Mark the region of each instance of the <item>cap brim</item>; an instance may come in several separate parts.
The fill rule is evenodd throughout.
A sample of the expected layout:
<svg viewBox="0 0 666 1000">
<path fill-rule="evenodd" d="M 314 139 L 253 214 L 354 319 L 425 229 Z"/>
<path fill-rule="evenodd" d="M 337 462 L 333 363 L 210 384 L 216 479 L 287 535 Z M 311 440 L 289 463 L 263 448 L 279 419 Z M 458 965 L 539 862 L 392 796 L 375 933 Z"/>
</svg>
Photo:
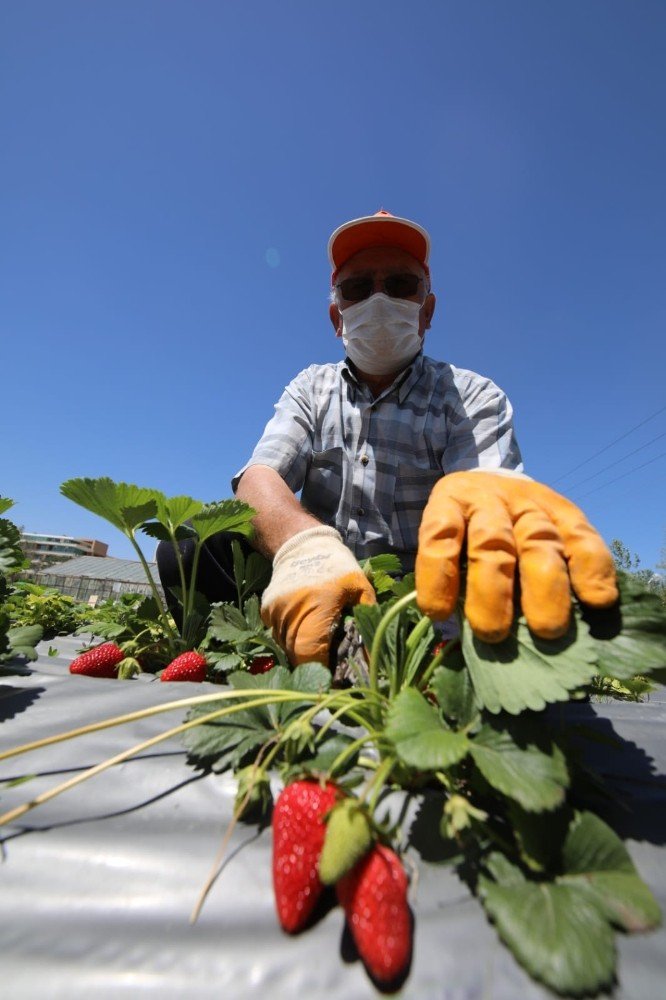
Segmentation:
<svg viewBox="0 0 666 1000">
<path fill-rule="evenodd" d="M 427 268 L 430 245 L 429 236 L 423 228 L 408 220 L 390 216 L 369 216 L 349 221 L 336 229 L 329 240 L 328 251 L 329 260 L 335 272 L 348 260 L 362 250 L 374 247 L 390 246 L 404 250 Z"/>
</svg>

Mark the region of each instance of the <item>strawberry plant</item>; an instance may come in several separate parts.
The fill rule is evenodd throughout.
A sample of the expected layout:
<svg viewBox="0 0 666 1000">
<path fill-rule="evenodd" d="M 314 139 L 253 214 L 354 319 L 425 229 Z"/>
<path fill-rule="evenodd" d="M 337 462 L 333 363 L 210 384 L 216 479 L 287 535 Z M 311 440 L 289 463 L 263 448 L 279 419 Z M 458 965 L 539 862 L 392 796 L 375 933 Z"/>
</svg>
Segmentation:
<svg viewBox="0 0 666 1000">
<path fill-rule="evenodd" d="M 378 605 L 356 607 L 345 623 L 343 644 L 348 658 L 341 672 L 312 662 L 290 670 L 281 659 L 265 673 L 252 673 L 245 659 L 252 642 L 247 598 L 241 611 L 217 622 L 219 642 L 242 651 L 221 690 L 159 706 L 131 717 L 190 707 L 186 720 L 42 794 L 0 818 L 7 823 L 72 786 L 180 732 L 193 764 L 234 773 L 239 781 L 234 821 L 269 810 L 271 783 L 283 786 L 273 811 L 273 872 L 278 920 L 289 933 L 303 932 L 316 917 L 318 897 L 334 890 L 360 956 L 372 980 L 385 990 L 397 988 L 409 972 L 415 928 L 410 906 L 416 891 L 406 874 L 419 851 L 418 821 L 405 807 L 396 815 L 394 799 L 426 801 L 436 817 L 429 833 L 454 860 L 459 875 L 479 901 L 501 939 L 531 976 L 559 995 L 577 996 L 609 989 L 616 975 L 615 933 L 646 931 L 660 923 L 660 910 L 617 834 L 604 819 L 589 789 L 605 786 L 581 755 L 582 725 L 573 734 L 561 725 L 553 706 L 587 698 L 597 677 L 629 686 L 637 676 L 664 680 L 666 613 L 658 598 L 629 578 L 621 578 L 621 606 L 602 613 L 576 607 L 567 636 L 551 641 L 536 640 L 520 617 L 506 642 L 491 646 L 476 639 L 460 610 L 460 637 L 442 644 L 432 622 L 417 611 L 411 576 L 395 581 L 391 557 L 365 567 L 377 590 Z M 9 752 L 8 756 L 85 732 L 86 728 Z"/>
<path fill-rule="evenodd" d="M 207 504 L 187 496 L 168 497 L 160 491 L 125 483 L 117 483 L 107 477 L 97 479 L 85 478 L 70 479 L 61 485 L 61 493 L 84 508 L 102 517 L 118 529 L 131 543 L 142 565 L 152 592 L 153 604 L 142 604 L 141 609 L 147 625 L 158 619 L 165 648 L 161 661 L 161 666 L 180 653 L 197 647 L 205 636 L 210 608 L 194 588 L 202 545 L 211 536 L 222 531 L 232 531 L 244 536 L 251 535 L 251 520 L 254 513 L 247 505 L 235 500 L 224 500 Z M 179 568 L 180 586 L 174 594 L 182 608 L 182 626 L 180 632 L 164 606 L 137 536 L 139 532 L 154 540 L 170 542 L 174 547 Z M 191 578 L 187 577 L 178 543 L 186 539 L 194 541 L 194 550 Z M 135 646 L 125 650 L 135 658 L 142 652 Z"/>
<path fill-rule="evenodd" d="M 42 637 L 43 632 L 40 624 L 32 622 L 26 623 L 14 622 L 9 601 L 12 590 L 9 584 L 9 577 L 28 565 L 20 546 L 20 534 L 18 528 L 8 519 L 0 517 L 0 666 L 21 657 L 31 661 L 37 658 L 35 647 Z M 3 514 L 13 506 L 13 500 L 0 497 L 0 514 Z"/>
<path fill-rule="evenodd" d="M 14 583 L 7 600 L 7 608 L 13 624 L 17 626 L 39 625 L 42 629 L 42 639 L 52 639 L 60 635 L 68 635 L 74 632 L 87 617 L 89 610 L 88 606 L 79 602 L 55 589 L 23 581 Z"/>
<path fill-rule="evenodd" d="M 87 611 L 85 619 L 76 630 L 77 635 L 92 636 L 92 642 L 99 638 L 115 642 L 122 648 L 128 661 L 128 667 L 133 666 L 135 672 L 139 670 L 153 673 L 161 669 L 171 659 L 171 648 L 163 626 L 161 609 L 154 597 L 139 594 L 123 593 L 115 600 L 110 599 Z M 128 670 L 121 672 L 121 676 L 129 675 L 132 671 Z M 171 626 L 175 629 L 175 624 L 169 616 Z"/>
</svg>

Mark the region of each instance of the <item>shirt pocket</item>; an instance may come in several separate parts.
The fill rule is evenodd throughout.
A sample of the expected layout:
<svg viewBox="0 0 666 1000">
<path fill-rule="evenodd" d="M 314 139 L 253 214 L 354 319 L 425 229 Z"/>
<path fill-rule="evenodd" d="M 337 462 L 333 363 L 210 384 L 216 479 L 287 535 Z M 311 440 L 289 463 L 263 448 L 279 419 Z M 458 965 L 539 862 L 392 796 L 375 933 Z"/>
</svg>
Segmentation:
<svg viewBox="0 0 666 1000">
<path fill-rule="evenodd" d="M 301 495 L 301 503 L 307 510 L 324 523 L 335 524 L 339 506 L 342 502 L 343 484 L 342 466 L 343 460 L 343 448 L 337 447 L 319 452 L 313 452 Z"/>
<path fill-rule="evenodd" d="M 426 468 L 405 464 L 401 464 L 397 467 L 392 522 L 393 543 L 395 547 L 405 551 L 415 553 L 417 549 L 419 527 L 423 511 L 431 491 L 435 484 L 444 474 L 442 470 Z"/>
</svg>

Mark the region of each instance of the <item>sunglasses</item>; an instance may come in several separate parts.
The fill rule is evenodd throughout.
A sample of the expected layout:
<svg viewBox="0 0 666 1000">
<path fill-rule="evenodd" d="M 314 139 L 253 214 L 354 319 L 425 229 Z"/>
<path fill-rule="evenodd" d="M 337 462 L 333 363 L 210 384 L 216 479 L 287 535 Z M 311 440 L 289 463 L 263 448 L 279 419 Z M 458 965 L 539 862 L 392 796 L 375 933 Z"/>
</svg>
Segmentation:
<svg viewBox="0 0 666 1000">
<path fill-rule="evenodd" d="M 379 280 L 385 294 L 393 298 L 404 299 L 412 297 L 417 293 L 419 284 L 423 279 L 415 274 L 406 272 L 389 275 Z M 378 280 L 373 276 L 361 276 L 357 277 L 351 277 L 340 282 L 335 287 L 340 290 L 342 296 L 346 301 L 359 302 L 368 298 L 373 294 Z"/>
</svg>

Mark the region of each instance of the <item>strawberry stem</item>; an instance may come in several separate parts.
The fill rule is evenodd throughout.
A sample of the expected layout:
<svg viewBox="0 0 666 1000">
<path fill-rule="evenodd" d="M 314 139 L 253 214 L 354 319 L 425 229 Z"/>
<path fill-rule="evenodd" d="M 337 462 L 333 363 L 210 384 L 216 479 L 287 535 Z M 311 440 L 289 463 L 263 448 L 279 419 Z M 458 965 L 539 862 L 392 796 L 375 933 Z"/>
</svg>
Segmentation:
<svg viewBox="0 0 666 1000">
<path fill-rule="evenodd" d="M 374 636 L 370 656 L 369 675 L 370 687 L 372 691 L 378 694 L 378 669 L 382 645 L 388 627 L 392 620 L 405 608 L 414 602 L 416 597 L 416 591 L 414 590 L 399 599 L 389 608 L 380 621 Z M 394 675 L 391 671 L 390 681 Z M 380 716 L 376 720 L 380 722 Z"/>
<path fill-rule="evenodd" d="M 144 555 L 136 539 L 133 531 L 126 533 L 128 538 L 136 551 L 145 573 L 146 579 L 150 586 L 165 632 L 170 652 L 174 655 L 178 652 L 179 646 L 179 638 L 177 634 L 171 626 L 165 609 L 151 572 Z"/>
<path fill-rule="evenodd" d="M 380 765 L 372 776 L 360 799 L 363 802 L 367 801 L 369 793 L 371 793 L 368 803 L 369 813 L 374 814 L 378 799 L 395 764 L 395 758 L 391 756 L 387 756 Z"/>
<path fill-rule="evenodd" d="M 275 699 L 278 692 L 274 691 L 271 698 L 255 698 L 240 705 L 235 705 L 209 713 L 196 719 L 181 724 L 157 735 L 90 768 L 84 772 L 39 795 L 34 799 L 0 815 L 0 827 L 20 817 L 34 808 L 47 802 L 73 787 L 106 770 L 165 740 L 183 733 L 193 728 L 224 717 L 238 711 L 263 706 Z M 303 693 L 284 692 L 282 697 L 277 698 L 278 701 L 303 700 Z M 242 692 L 246 697 L 248 692 Z"/>
</svg>

